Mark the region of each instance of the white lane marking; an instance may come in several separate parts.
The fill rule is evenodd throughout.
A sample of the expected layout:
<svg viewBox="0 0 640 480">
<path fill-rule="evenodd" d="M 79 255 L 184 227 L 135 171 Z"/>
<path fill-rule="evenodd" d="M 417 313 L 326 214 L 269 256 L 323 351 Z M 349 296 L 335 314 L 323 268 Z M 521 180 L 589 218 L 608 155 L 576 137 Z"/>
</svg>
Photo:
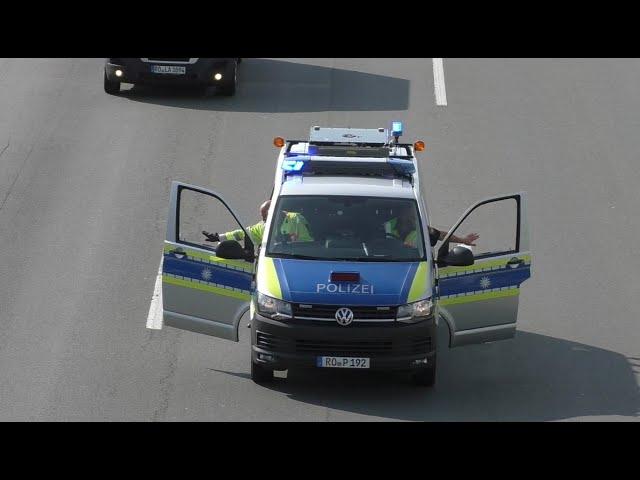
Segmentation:
<svg viewBox="0 0 640 480">
<path fill-rule="evenodd" d="M 443 64 L 443 58 L 432 58 L 433 68 L 434 86 L 436 101 L 436 105 L 443 106 L 447 106 L 447 102 L 445 82 Z"/>
<path fill-rule="evenodd" d="M 162 291 L 162 275 L 163 259 L 161 259 L 156 280 L 153 294 L 149 309 L 146 325 L 147 328 L 159 330 L 162 329 L 163 323 L 163 314 Z"/>
</svg>

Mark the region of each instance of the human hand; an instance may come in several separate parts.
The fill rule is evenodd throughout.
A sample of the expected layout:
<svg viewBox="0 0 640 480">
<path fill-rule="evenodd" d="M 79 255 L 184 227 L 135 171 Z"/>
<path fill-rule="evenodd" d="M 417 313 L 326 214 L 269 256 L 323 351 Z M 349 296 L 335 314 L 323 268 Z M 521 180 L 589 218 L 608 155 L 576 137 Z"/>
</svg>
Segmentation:
<svg viewBox="0 0 640 480">
<path fill-rule="evenodd" d="M 479 237 L 480 236 L 476 233 L 469 233 L 469 234 L 463 237 L 461 237 L 460 242 L 466 245 L 472 246 L 476 246 L 475 242 Z"/>
<path fill-rule="evenodd" d="M 203 230 L 202 233 L 206 237 L 206 241 L 213 242 L 219 242 L 219 236 L 217 232 L 213 234 Z"/>
</svg>

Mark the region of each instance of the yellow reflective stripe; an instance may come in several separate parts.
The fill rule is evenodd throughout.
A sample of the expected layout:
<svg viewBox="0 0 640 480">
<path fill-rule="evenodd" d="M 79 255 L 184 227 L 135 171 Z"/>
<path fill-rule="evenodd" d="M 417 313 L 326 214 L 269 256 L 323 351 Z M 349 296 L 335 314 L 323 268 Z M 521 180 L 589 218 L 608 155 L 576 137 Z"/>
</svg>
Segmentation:
<svg viewBox="0 0 640 480">
<path fill-rule="evenodd" d="M 209 292 L 219 295 L 226 296 L 243 300 L 249 300 L 251 294 L 227 289 L 210 285 L 163 275 L 163 283 L 193 289 Z"/>
<path fill-rule="evenodd" d="M 178 248 L 182 249 L 188 257 L 204 260 L 211 263 L 216 263 L 222 266 L 228 265 L 247 272 L 253 272 L 253 266 L 249 265 L 245 262 L 241 260 L 222 259 L 214 255 L 200 252 L 195 250 L 191 250 L 181 245 L 179 246 L 168 244 L 164 246 L 164 253 L 168 253 Z"/>
<path fill-rule="evenodd" d="M 260 267 L 258 273 L 258 290 L 262 293 L 277 299 L 282 299 L 282 294 L 280 285 L 273 259 L 269 257 L 264 257 L 261 261 Z"/>
<path fill-rule="evenodd" d="M 454 273 L 469 272 L 495 267 L 504 267 L 509 260 L 514 257 L 521 258 L 527 264 L 531 264 L 531 256 L 527 254 L 525 255 L 515 255 L 511 257 L 504 257 L 498 260 L 488 260 L 490 261 L 479 260 L 475 265 L 459 267 L 451 266 L 439 268 L 438 272 L 439 276 L 446 276 Z"/>
<path fill-rule="evenodd" d="M 504 297 L 516 296 L 520 293 L 518 288 L 508 289 L 508 290 L 484 293 L 448 298 L 439 299 L 439 305 L 444 306 L 467 303 L 493 299 Z"/>
<path fill-rule="evenodd" d="M 428 275 L 427 266 L 427 262 L 420 262 L 413 279 L 412 283 L 407 299 L 407 303 L 415 302 L 422 299 L 426 297 L 427 275 Z"/>
</svg>

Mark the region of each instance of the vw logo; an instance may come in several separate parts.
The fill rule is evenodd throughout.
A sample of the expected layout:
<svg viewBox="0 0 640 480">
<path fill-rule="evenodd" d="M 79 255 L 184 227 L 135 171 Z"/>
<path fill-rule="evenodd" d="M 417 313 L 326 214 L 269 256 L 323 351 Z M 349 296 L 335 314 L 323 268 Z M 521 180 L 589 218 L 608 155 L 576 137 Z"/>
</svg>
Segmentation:
<svg viewBox="0 0 640 480">
<path fill-rule="evenodd" d="M 352 323 L 354 315 L 351 309 L 343 307 L 336 311 L 335 317 L 338 323 L 343 326 L 346 326 Z"/>
</svg>

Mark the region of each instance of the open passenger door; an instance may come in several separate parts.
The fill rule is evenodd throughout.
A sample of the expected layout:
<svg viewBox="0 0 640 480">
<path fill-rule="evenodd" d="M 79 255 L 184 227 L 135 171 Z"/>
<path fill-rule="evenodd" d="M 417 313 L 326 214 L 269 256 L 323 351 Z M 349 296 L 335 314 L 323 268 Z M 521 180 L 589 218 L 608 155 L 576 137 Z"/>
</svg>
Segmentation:
<svg viewBox="0 0 640 480">
<path fill-rule="evenodd" d="M 437 254 L 439 313 L 449 324 L 451 347 L 513 338 L 516 331 L 520 285 L 530 277 L 531 260 L 526 212 L 525 192 L 486 199 L 469 208 L 447 234 Z M 459 232 L 478 232 L 480 236 L 474 248 L 473 265 L 453 266 L 453 246 L 450 240 L 451 235 L 462 236 Z"/>
<path fill-rule="evenodd" d="M 165 325 L 226 339 L 238 341 L 238 324 L 243 314 L 247 311 L 252 290 L 254 267 L 253 244 L 236 216 L 220 196 L 210 190 L 180 182 L 173 181 L 171 186 L 169 212 L 164 249 L 162 277 L 163 317 Z M 214 244 L 206 241 L 203 230 L 210 230 L 222 232 L 239 229 L 244 233 L 246 259 L 223 259 L 217 256 Z"/>
</svg>

